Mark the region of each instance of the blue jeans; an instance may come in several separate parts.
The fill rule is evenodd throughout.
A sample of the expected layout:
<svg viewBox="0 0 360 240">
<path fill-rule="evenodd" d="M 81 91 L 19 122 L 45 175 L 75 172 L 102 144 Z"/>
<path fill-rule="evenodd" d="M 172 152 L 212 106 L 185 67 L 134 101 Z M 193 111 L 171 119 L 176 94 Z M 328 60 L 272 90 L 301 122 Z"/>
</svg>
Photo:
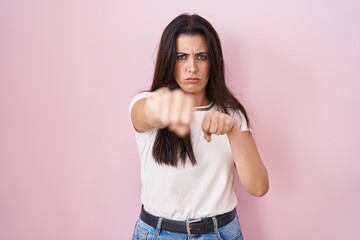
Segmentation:
<svg viewBox="0 0 360 240">
<path fill-rule="evenodd" d="M 233 221 L 222 227 L 218 229 L 217 225 L 216 218 L 213 218 L 214 224 L 214 231 L 207 234 L 194 236 L 188 236 L 187 234 L 181 233 L 172 232 L 161 230 L 161 223 L 162 219 L 160 218 L 156 228 L 148 225 L 140 219 L 137 221 L 134 230 L 132 239 L 135 240 L 191 240 L 195 239 L 202 240 L 243 240 L 242 232 L 240 226 L 239 220 L 237 215 Z"/>
</svg>

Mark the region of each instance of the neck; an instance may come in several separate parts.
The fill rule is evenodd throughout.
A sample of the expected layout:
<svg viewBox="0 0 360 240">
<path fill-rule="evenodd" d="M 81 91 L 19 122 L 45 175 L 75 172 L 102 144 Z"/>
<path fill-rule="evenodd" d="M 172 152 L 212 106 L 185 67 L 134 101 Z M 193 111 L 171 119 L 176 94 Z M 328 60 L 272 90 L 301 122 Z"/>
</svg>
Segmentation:
<svg viewBox="0 0 360 240">
<path fill-rule="evenodd" d="M 193 95 L 194 103 L 195 103 L 195 107 L 197 107 L 206 106 L 210 104 L 210 102 L 206 96 L 204 94 L 203 96 Z"/>
</svg>

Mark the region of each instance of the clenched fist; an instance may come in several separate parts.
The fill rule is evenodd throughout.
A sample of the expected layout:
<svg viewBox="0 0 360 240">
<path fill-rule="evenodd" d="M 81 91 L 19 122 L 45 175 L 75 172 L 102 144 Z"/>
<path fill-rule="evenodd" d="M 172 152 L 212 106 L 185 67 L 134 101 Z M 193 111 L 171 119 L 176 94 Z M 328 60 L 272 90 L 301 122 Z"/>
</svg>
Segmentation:
<svg viewBox="0 0 360 240">
<path fill-rule="evenodd" d="M 218 111 L 213 111 L 215 112 L 208 112 L 205 116 L 202 125 L 202 129 L 204 133 L 204 137 L 209 143 L 211 140 L 211 134 L 222 135 L 227 133 L 234 129 L 237 125 L 237 120 L 229 115 Z"/>
<path fill-rule="evenodd" d="M 191 96 L 185 93 L 179 89 L 171 91 L 167 88 L 160 88 L 151 94 L 146 100 L 146 110 L 145 115 L 148 120 L 153 123 L 155 128 L 163 128 L 167 127 L 179 136 L 182 137 L 186 136 L 189 132 L 191 121 L 192 121 L 193 113 L 194 102 Z"/>
</svg>

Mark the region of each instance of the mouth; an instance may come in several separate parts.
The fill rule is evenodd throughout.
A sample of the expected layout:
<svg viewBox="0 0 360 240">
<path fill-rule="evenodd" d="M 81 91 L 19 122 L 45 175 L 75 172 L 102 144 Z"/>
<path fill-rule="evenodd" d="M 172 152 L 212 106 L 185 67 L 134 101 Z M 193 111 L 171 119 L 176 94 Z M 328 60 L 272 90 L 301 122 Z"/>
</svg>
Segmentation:
<svg viewBox="0 0 360 240">
<path fill-rule="evenodd" d="M 198 81 L 201 79 L 197 78 L 187 78 L 184 80 L 191 81 Z"/>
</svg>

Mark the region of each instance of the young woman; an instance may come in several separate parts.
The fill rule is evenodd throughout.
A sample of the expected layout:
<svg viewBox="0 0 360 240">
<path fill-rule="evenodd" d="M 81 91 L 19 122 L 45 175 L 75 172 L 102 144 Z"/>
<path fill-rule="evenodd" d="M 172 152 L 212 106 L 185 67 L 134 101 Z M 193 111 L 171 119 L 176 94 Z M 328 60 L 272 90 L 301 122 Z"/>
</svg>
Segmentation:
<svg viewBox="0 0 360 240">
<path fill-rule="evenodd" d="M 141 178 L 142 184 L 141 199 L 143 206 L 133 234 L 133 239 L 156 239 L 160 240 L 177 239 L 243 239 L 236 209 L 237 201 L 233 186 L 233 169 L 235 165 L 242 185 L 251 194 L 259 197 L 265 194 L 269 187 L 267 171 L 262 162 L 249 128 L 249 121 L 245 109 L 231 93 L 225 84 L 223 55 L 218 35 L 210 23 L 200 16 L 183 14 L 174 19 L 165 29 L 161 38 L 151 90 L 136 95 L 130 104 L 130 112 L 141 162 Z"/>
</svg>

